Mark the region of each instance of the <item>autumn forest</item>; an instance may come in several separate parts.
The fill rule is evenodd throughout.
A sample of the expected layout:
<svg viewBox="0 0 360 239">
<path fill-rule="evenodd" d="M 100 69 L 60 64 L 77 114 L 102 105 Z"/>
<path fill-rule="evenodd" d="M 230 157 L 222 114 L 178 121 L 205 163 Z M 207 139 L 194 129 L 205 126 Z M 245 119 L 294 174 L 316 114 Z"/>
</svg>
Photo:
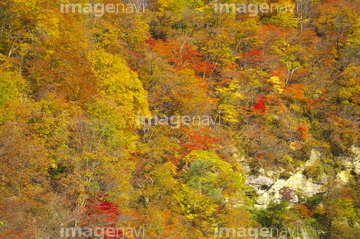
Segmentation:
<svg viewBox="0 0 360 239">
<path fill-rule="evenodd" d="M 201 239 L 220 238 L 292 238 L 315 239 L 358 239 L 360 231 L 360 0 L 69 0 L 0 0 L 0 239 L 107 238 Z"/>
</svg>

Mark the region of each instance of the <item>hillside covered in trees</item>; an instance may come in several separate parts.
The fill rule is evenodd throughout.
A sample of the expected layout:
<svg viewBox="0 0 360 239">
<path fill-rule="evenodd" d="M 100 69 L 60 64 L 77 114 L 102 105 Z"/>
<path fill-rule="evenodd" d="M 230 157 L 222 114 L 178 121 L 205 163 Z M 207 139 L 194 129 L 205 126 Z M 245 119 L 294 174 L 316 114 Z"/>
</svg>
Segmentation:
<svg viewBox="0 0 360 239">
<path fill-rule="evenodd" d="M 92 228 L 77 238 L 190 238 L 263 238 L 260 234 L 255 236 L 254 230 L 269 228 L 296 230 L 297 234 L 286 234 L 285 238 L 357 239 L 360 234 L 360 162 L 356 161 L 359 152 L 360 90 L 360 2 L 356 0 L 218 0 L 141 0 L 137 1 L 103 0 L 1 0 L 0 5 L 0 238 L 49 239 L 71 237 L 63 234 L 69 228 Z M 294 175 L 317 187 L 314 192 L 306 193 L 307 186 L 296 188 Z M 269 194 L 267 202 L 259 206 L 260 191 Z M 269 193 L 278 183 L 277 201 Z M 116 230 L 114 235 L 105 235 L 103 229 Z M 273 230 L 267 238 L 280 238 Z M 254 229 L 251 233 L 240 233 L 241 229 Z"/>
</svg>

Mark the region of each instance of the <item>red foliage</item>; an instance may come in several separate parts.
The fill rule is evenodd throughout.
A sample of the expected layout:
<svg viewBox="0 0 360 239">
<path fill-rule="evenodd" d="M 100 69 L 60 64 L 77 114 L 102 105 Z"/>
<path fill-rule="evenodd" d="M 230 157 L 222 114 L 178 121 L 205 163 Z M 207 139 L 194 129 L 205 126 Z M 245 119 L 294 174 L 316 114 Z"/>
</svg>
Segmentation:
<svg viewBox="0 0 360 239">
<path fill-rule="evenodd" d="M 264 100 L 268 99 L 266 97 L 264 98 L 259 98 L 257 102 L 258 103 L 256 103 L 253 105 L 255 109 L 256 112 L 259 113 L 266 113 L 266 106 L 264 104 Z"/>
<path fill-rule="evenodd" d="M 146 57 L 145 56 L 137 52 L 133 51 L 131 51 L 131 54 L 136 57 L 142 58 Z"/>
<path fill-rule="evenodd" d="M 175 69 L 180 70 L 187 68 L 194 70 L 199 77 L 208 76 L 214 74 L 216 71 L 216 65 L 207 61 L 199 52 L 187 44 L 181 44 L 174 41 L 157 41 L 154 51 L 158 54 L 167 58 L 168 62 L 174 65 Z"/>
<path fill-rule="evenodd" d="M 215 143 L 219 142 L 220 141 L 210 136 L 209 135 L 209 130 L 205 129 L 202 129 L 203 132 L 198 132 L 190 130 L 184 129 L 186 136 L 186 143 L 184 143 L 184 145 L 186 153 L 189 153 L 193 151 L 200 150 L 204 150 L 208 149 L 215 148 L 214 142 Z"/>
<path fill-rule="evenodd" d="M 145 43 L 149 45 L 151 50 L 152 50 L 156 43 L 156 41 L 154 39 L 150 38 L 146 40 Z"/>
<path fill-rule="evenodd" d="M 86 207 L 89 218 L 90 217 L 91 221 L 103 223 L 110 224 L 109 228 L 113 228 L 115 232 L 115 236 L 104 235 L 104 238 L 123 238 L 123 231 L 121 230 L 115 231 L 116 223 L 118 220 L 118 218 L 121 214 L 118 208 L 118 206 L 109 201 L 108 200 L 108 194 L 96 193 L 93 194 L 88 194 L 93 197 L 92 198 L 88 198 L 87 201 Z"/>
<path fill-rule="evenodd" d="M 302 133 L 306 130 L 304 128 L 300 127 L 299 127 L 297 131 Z"/>
</svg>

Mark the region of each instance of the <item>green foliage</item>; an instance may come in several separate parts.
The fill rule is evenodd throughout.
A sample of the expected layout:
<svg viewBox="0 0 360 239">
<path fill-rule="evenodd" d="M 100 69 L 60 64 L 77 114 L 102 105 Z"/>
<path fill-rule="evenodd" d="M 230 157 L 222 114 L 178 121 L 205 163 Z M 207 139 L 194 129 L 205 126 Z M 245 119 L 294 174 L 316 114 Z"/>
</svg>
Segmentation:
<svg viewBox="0 0 360 239">
<path fill-rule="evenodd" d="M 261 226 L 268 228 L 289 228 L 290 226 L 294 226 L 293 224 L 294 218 L 296 218 L 288 208 L 289 204 L 285 201 L 281 201 L 278 205 L 272 202 L 268 205 L 267 209 L 261 209 L 255 212 L 255 217 L 257 222 L 261 224 Z"/>
<path fill-rule="evenodd" d="M 190 169 L 188 173 L 185 177 L 185 183 L 191 186 L 202 194 L 204 194 L 221 204 L 225 203 L 224 197 L 232 196 L 234 192 L 240 192 L 240 190 L 245 188 L 243 184 L 244 179 L 239 173 L 239 171 L 234 171 L 233 166 L 228 163 L 221 160 L 216 154 L 206 151 L 196 151 L 198 152 L 193 152 L 186 156 L 186 160 L 192 162 Z"/>
</svg>

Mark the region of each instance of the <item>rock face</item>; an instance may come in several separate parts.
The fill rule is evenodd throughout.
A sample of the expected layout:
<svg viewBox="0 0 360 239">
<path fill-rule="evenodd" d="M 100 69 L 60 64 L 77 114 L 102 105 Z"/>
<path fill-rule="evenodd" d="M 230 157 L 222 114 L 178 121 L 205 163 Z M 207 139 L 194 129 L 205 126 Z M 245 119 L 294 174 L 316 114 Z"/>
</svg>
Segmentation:
<svg viewBox="0 0 360 239">
<path fill-rule="evenodd" d="M 355 154 L 356 155 L 352 162 L 353 164 L 354 173 L 358 175 L 360 174 L 360 148 L 354 147 L 353 146 L 352 150 Z"/>
<path fill-rule="evenodd" d="M 312 150 L 310 158 L 305 164 L 298 168 L 298 170 L 287 178 L 279 177 L 284 170 L 280 170 L 280 172 L 269 171 L 266 176 L 264 170 L 258 171 L 262 174 L 258 176 L 250 175 L 248 176 L 245 184 L 251 186 L 259 196 L 256 206 L 259 208 L 266 208 L 268 204 L 272 201 L 279 203 L 282 197 L 281 193 L 281 189 L 285 188 L 289 188 L 293 191 L 309 197 L 319 193 L 323 193 L 322 187 L 327 181 L 329 176 L 325 174 L 316 180 L 308 178 L 304 175 L 304 171 L 309 167 L 316 165 L 319 161 L 321 156 L 316 150 Z M 356 156 L 352 159 L 343 159 L 343 166 L 344 170 L 338 173 L 337 179 L 344 183 L 348 182 L 351 176 L 351 173 L 360 174 L 360 148 L 353 147 L 353 151 Z M 290 196 L 290 202 L 297 202 L 299 197 L 295 194 Z"/>
<path fill-rule="evenodd" d="M 319 153 L 313 150 L 310 158 L 305 164 L 300 167 L 296 173 L 292 174 L 289 178 L 285 179 L 284 178 L 272 179 L 268 177 L 262 175 L 257 177 L 253 176 L 249 176 L 247 181 L 245 183 L 253 187 L 258 195 L 260 195 L 257 201 L 257 208 L 265 208 L 272 201 L 279 203 L 282 197 L 281 193 L 281 189 L 285 188 L 289 188 L 294 192 L 299 192 L 306 196 L 311 196 L 317 193 L 321 192 L 321 188 L 322 184 L 315 182 L 311 179 L 306 178 L 306 177 L 303 173 L 306 168 L 314 165 L 318 161 L 320 157 Z M 294 203 L 298 201 L 298 196 L 294 193 L 290 193 L 289 197 L 289 201 Z M 271 172 L 271 175 L 274 175 L 274 172 Z"/>
<path fill-rule="evenodd" d="M 259 176 L 257 177 L 253 175 L 251 175 L 247 178 L 246 183 L 246 184 L 250 185 L 254 187 L 259 187 L 258 191 L 259 190 L 262 190 L 267 189 L 270 185 L 274 184 L 274 180 L 271 179 L 265 176 Z"/>
<path fill-rule="evenodd" d="M 360 173 L 360 148 L 356 147 L 352 147 L 352 150 L 355 155 L 355 157 L 353 158 L 344 158 L 341 163 L 344 170 L 343 170 L 337 174 L 337 180 L 343 184 L 347 183 L 350 179 L 353 173 L 354 174 L 359 175 Z"/>
<path fill-rule="evenodd" d="M 289 188 L 296 192 L 309 197 L 319 193 L 323 193 L 322 187 L 327 181 L 329 176 L 325 174 L 316 180 L 308 178 L 304 175 L 304 171 L 309 167 L 316 165 L 319 161 L 321 156 L 316 150 L 312 150 L 309 160 L 303 165 L 294 173 L 285 178 L 280 176 L 284 170 L 277 172 L 269 171 L 266 175 L 263 169 L 259 171 L 262 174 L 258 176 L 252 175 L 248 176 L 245 184 L 251 186 L 259 196 L 256 206 L 259 208 L 266 208 L 268 204 L 272 201 L 279 203 L 282 197 L 281 192 L 281 188 Z M 350 180 L 351 174 L 360 174 L 360 148 L 354 147 L 352 149 L 355 155 L 355 157 L 351 159 L 347 158 L 342 160 L 342 163 L 344 170 L 337 174 L 337 180 L 344 184 Z M 291 196 L 290 202 L 297 202 L 299 197 L 295 194 Z"/>
<path fill-rule="evenodd" d="M 305 162 L 305 164 L 299 167 L 295 173 L 287 172 L 283 169 L 279 169 L 274 171 L 266 171 L 260 168 L 258 176 L 252 175 L 248 175 L 245 184 L 251 186 L 259 196 L 256 205 L 259 208 L 266 208 L 268 204 L 272 201 L 279 203 L 282 197 L 281 193 L 281 189 L 285 188 L 289 188 L 298 194 L 309 197 L 319 193 L 324 193 L 322 186 L 329 180 L 329 175 L 324 174 L 316 179 L 308 178 L 304 175 L 307 168 L 321 164 L 320 159 L 321 155 L 318 151 L 312 150 L 309 160 Z M 346 158 L 342 159 L 342 171 L 339 172 L 334 179 L 339 181 L 340 185 L 347 183 L 354 174 L 359 175 L 360 173 L 360 148 L 354 146 L 352 149 L 355 155 L 353 158 Z M 239 162 L 242 166 L 245 172 L 250 173 L 249 165 L 245 162 L 245 158 L 239 158 Z M 298 197 L 296 194 L 291 197 L 291 202 L 298 202 Z"/>
</svg>

